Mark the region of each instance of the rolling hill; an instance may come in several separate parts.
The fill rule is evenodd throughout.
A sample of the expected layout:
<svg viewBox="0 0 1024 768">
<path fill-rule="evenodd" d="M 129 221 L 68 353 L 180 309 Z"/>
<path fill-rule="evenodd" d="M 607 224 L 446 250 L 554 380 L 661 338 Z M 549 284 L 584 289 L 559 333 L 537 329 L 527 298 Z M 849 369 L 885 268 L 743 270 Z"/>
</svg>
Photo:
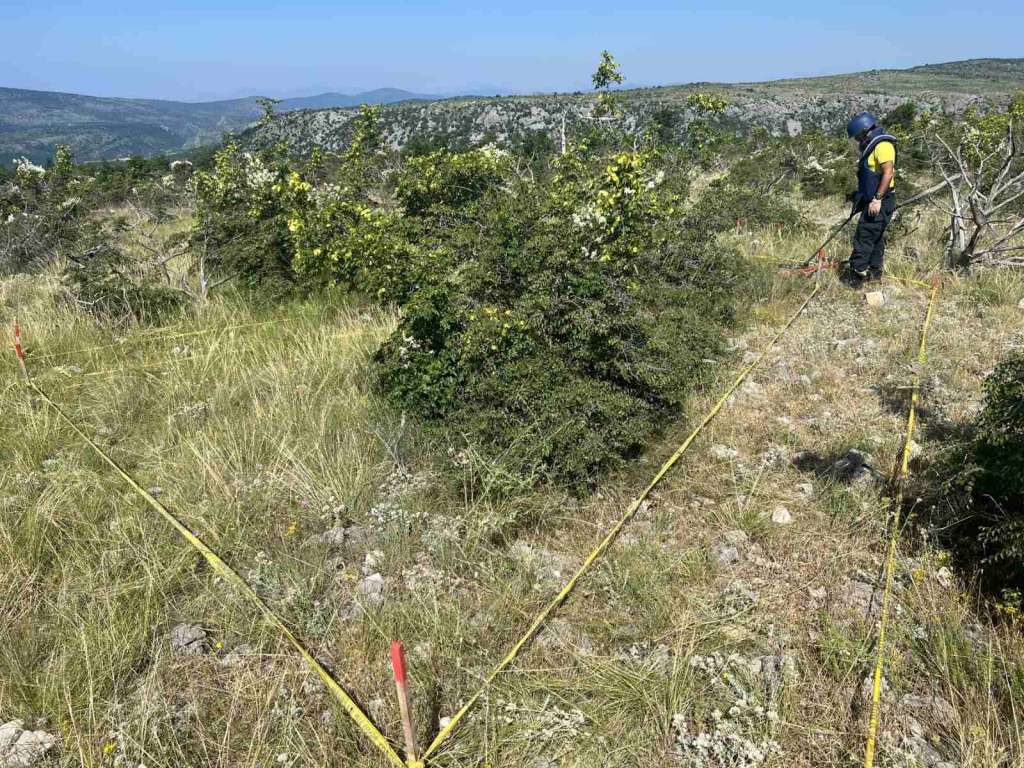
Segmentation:
<svg viewBox="0 0 1024 768">
<path fill-rule="evenodd" d="M 111 98 L 7 88 L 0 88 L 0 163 L 9 163 L 13 157 L 24 156 L 38 162 L 50 157 L 56 144 L 70 144 L 78 159 L 86 160 L 176 152 L 220 141 L 225 132 L 242 130 L 258 119 L 262 111 L 256 97 L 198 103 L 140 99 Z M 380 104 L 412 99 L 437 98 L 396 89 L 386 88 L 353 95 L 330 93 L 283 100 L 277 106 L 278 111 L 348 107 L 365 103 Z"/>
<path fill-rule="evenodd" d="M 413 135 L 465 142 L 513 138 L 531 131 L 559 132 L 563 121 L 570 124 L 587 120 L 593 97 L 588 93 L 484 97 L 443 98 L 387 88 L 351 95 L 332 93 L 284 100 L 276 108 L 285 114 L 270 128 L 250 128 L 262 112 L 256 97 L 200 103 L 100 97 L 0 88 L 0 163 L 22 155 L 38 162 L 50 157 L 56 144 L 69 144 L 79 160 L 173 153 L 220 141 L 225 132 L 247 131 L 245 140 L 256 146 L 285 138 L 299 153 L 317 146 L 338 150 L 348 142 L 348 124 L 359 103 L 385 104 L 384 123 L 391 144 L 401 146 Z M 724 120 L 740 130 L 760 126 L 773 133 L 798 132 L 811 127 L 834 131 L 852 111 L 865 108 L 885 112 L 910 100 L 925 108 L 957 112 L 985 98 L 1004 98 L 1024 88 L 1024 59 L 978 59 L 838 75 L 748 83 L 701 83 L 622 90 L 626 127 L 642 126 L 656 113 L 672 115 L 680 132 L 692 117 L 686 106 L 686 97 L 697 90 L 721 92 L 730 102 Z"/>
</svg>

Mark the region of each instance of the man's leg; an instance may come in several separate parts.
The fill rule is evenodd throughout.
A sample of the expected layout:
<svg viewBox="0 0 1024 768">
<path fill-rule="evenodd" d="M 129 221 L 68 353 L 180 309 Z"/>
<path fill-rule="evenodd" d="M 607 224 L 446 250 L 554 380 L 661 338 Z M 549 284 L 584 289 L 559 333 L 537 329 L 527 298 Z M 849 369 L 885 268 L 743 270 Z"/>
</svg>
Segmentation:
<svg viewBox="0 0 1024 768">
<path fill-rule="evenodd" d="M 851 276 L 854 280 L 862 279 L 868 276 L 872 258 L 882 230 L 878 227 L 878 220 L 880 216 L 870 217 L 865 209 L 861 214 L 853 239 L 853 250 L 850 257 L 849 264 Z"/>
<path fill-rule="evenodd" d="M 870 277 L 874 279 L 881 279 L 884 272 L 884 260 L 886 241 L 886 232 L 895 210 L 895 196 L 889 195 L 882 202 L 882 208 L 876 218 L 883 220 L 880 234 L 871 255 L 869 266 Z"/>
</svg>

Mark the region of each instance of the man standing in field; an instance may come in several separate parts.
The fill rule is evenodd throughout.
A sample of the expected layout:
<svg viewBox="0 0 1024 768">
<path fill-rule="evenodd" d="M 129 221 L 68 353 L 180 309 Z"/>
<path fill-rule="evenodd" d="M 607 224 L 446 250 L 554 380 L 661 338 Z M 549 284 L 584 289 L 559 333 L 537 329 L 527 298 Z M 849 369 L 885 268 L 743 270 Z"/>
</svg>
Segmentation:
<svg viewBox="0 0 1024 768">
<path fill-rule="evenodd" d="M 877 119 L 867 111 L 852 117 L 847 126 L 848 137 L 857 141 L 860 154 L 858 166 L 858 187 L 852 202 L 861 213 L 854 239 L 853 250 L 849 261 L 848 284 L 857 287 L 865 281 L 881 279 L 884 267 L 885 233 L 895 210 L 894 180 L 896 160 L 896 139 L 877 125 Z"/>
</svg>

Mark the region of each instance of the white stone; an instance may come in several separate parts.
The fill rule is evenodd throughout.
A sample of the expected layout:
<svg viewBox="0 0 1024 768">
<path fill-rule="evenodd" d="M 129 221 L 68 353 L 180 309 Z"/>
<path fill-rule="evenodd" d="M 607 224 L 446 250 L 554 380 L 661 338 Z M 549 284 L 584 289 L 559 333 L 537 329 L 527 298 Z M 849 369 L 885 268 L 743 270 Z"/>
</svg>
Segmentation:
<svg viewBox="0 0 1024 768">
<path fill-rule="evenodd" d="M 169 640 L 172 651 L 183 654 L 199 654 L 205 650 L 207 634 L 201 626 L 179 623 L 171 629 Z"/>
<path fill-rule="evenodd" d="M 44 731 L 35 731 L 21 730 L 16 741 L 0 754 L 0 759 L 4 768 L 30 768 L 38 763 L 57 742 L 57 737 Z"/>
<path fill-rule="evenodd" d="M 372 605 L 381 605 L 384 601 L 384 596 L 385 584 L 384 577 L 379 573 L 373 573 L 360 581 L 357 587 L 368 603 Z"/>
<path fill-rule="evenodd" d="M 778 506 L 771 512 L 771 521 L 776 524 L 785 525 L 792 523 L 793 519 L 789 510 L 783 506 Z"/>
<path fill-rule="evenodd" d="M 728 460 L 735 459 L 738 455 L 738 451 L 735 449 L 724 445 L 716 444 L 710 450 L 711 455 L 715 458 L 721 460 Z"/>
</svg>

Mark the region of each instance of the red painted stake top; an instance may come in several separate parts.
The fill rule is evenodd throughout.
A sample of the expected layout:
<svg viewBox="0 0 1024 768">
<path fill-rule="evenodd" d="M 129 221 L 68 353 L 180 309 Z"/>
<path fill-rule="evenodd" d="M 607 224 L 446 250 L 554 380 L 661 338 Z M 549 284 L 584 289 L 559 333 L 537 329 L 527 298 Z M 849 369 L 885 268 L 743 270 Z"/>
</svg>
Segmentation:
<svg viewBox="0 0 1024 768">
<path fill-rule="evenodd" d="M 406 685 L 407 677 L 403 642 L 395 640 L 391 644 L 391 655 L 392 665 L 396 682 L 401 685 Z"/>
<path fill-rule="evenodd" d="M 20 326 L 16 317 L 13 322 L 14 344 L 15 350 L 18 357 L 21 361 L 24 361 L 24 354 L 21 342 Z"/>
</svg>

